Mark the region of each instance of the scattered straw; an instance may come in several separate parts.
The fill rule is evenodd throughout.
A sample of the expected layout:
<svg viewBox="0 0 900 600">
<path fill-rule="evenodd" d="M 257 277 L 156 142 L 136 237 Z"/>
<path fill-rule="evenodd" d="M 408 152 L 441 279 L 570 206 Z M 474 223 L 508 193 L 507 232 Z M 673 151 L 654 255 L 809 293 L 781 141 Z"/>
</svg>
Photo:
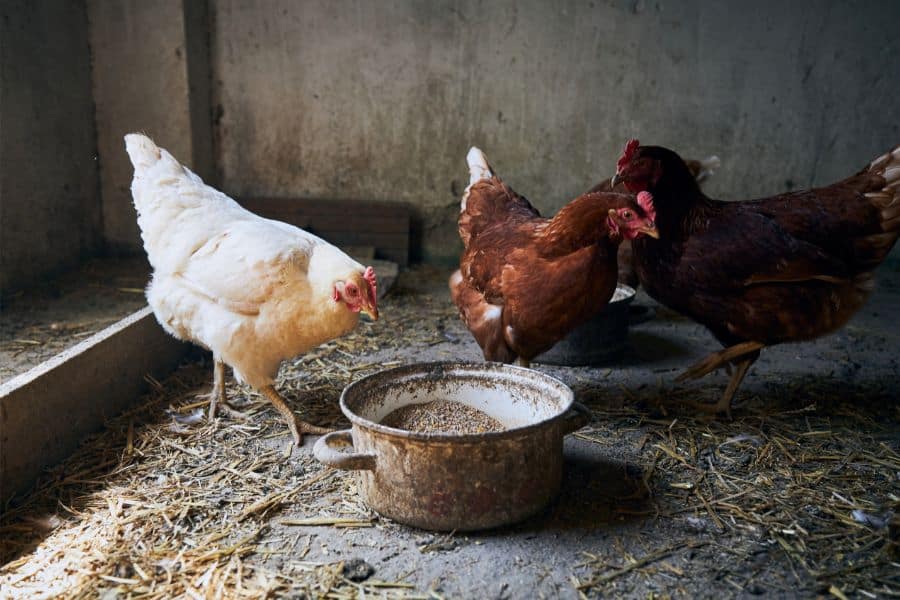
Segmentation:
<svg viewBox="0 0 900 600">
<path fill-rule="evenodd" d="M 340 557 L 311 561 L 325 528 L 350 527 L 338 534 L 370 536 L 389 546 L 394 533 L 432 567 L 483 542 L 513 552 L 538 554 L 567 529 L 576 531 L 568 543 L 572 563 L 547 576 L 556 594 L 584 598 L 660 594 L 690 598 L 710 591 L 695 582 L 712 582 L 727 595 L 771 594 L 783 596 L 888 597 L 900 594 L 896 541 L 900 508 L 898 415 L 893 383 L 841 382 L 841 378 L 793 377 L 787 383 L 773 370 L 761 368 L 758 378 L 766 378 L 765 398 L 754 398 L 750 383 L 743 389 L 734 420 L 712 419 L 679 406 L 679 398 L 717 397 L 725 383 L 715 376 L 694 387 L 670 387 L 671 376 L 647 375 L 647 367 L 590 369 L 538 368 L 565 379 L 594 413 L 593 422 L 572 440 L 615 462 L 616 471 L 599 471 L 595 463 L 581 481 L 575 464 L 567 463 L 566 496 L 546 514 L 510 532 L 488 532 L 461 546 L 462 535 L 444 534 L 408 541 L 417 534 L 378 517 L 360 503 L 352 475 L 323 468 L 305 451 L 284 455 L 290 441 L 283 420 L 258 393 L 229 381 L 228 394 L 250 421 L 192 419 L 208 403 L 195 395 L 210 384 L 211 365 L 188 365 L 163 381 L 150 381 L 151 391 L 139 408 L 110 422 L 107 429 L 39 481 L 36 491 L 0 519 L 0 597 L 186 597 L 434 598 L 424 581 L 347 580 Z M 365 374 L 413 360 L 427 347 L 457 359 L 460 353 L 457 320 L 444 288 L 442 294 L 388 297 L 378 324 L 363 323 L 355 331 L 283 366 L 277 384 L 303 419 L 321 426 L 347 426 L 336 404 L 342 387 Z M 523 576 L 545 567 L 523 561 Z M 628 488 L 610 493 L 611 482 Z"/>
<path fill-rule="evenodd" d="M 290 594 L 335 598 L 376 597 L 413 597 L 411 583 L 382 581 L 352 582 L 341 576 L 340 563 L 310 563 L 292 559 L 308 552 L 299 548 L 277 572 L 266 569 L 264 560 L 252 560 L 278 550 L 279 543 L 267 541 L 273 517 L 288 505 L 294 508 L 314 505 L 318 498 L 329 495 L 340 499 L 351 478 L 347 473 L 324 468 L 306 452 L 290 452 L 290 439 L 284 422 L 263 397 L 228 378 L 228 397 L 252 417 L 248 422 L 222 418 L 213 423 L 191 416 L 209 402 L 196 397 L 210 385 L 212 370 L 208 363 L 187 365 L 162 382 L 149 378 L 150 392 L 138 408 L 111 421 L 105 431 L 84 444 L 71 458 L 40 479 L 35 492 L 0 518 L 0 596 L 39 598 L 117 594 L 143 598 L 200 597 L 261 597 Z M 399 362 L 358 361 L 360 354 L 409 343 L 430 344 L 437 334 L 419 326 L 423 314 L 452 315 L 451 306 L 434 301 L 392 309 L 390 297 L 384 302 L 383 319 L 377 325 L 364 320 L 354 332 L 282 366 L 277 385 L 304 419 L 324 426 L 347 426 L 336 404 L 341 391 L 351 380 Z M 349 493 L 340 517 L 312 516 L 282 521 L 296 526 L 373 527 L 373 514 Z"/>
</svg>

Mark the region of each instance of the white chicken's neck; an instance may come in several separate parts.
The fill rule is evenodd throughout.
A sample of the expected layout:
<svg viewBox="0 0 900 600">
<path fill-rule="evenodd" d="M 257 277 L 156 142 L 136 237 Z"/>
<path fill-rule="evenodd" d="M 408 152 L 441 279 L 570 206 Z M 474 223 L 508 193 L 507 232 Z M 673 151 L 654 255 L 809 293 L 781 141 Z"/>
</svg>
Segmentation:
<svg viewBox="0 0 900 600">
<path fill-rule="evenodd" d="M 313 293 L 317 297 L 331 297 L 334 288 L 334 284 L 338 281 L 346 281 L 363 272 L 363 266 L 351 258 L 339 249 L 325 242 L 316 246 L 310 259 L 308 270 L 308 277 Z"/>
</svg>

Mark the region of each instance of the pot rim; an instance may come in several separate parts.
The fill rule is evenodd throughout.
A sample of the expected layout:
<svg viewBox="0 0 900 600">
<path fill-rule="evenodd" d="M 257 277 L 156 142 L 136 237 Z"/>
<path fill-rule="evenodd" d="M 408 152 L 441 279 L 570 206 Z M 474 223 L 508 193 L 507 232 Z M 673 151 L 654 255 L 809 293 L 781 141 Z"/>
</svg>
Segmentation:
<svg viewBox="0 0 900 600">
<path fill-rule="evenodd" d="M 532 369 L 496 362 L 433 361 L 412 363 L 373 373 L 349 384 L 342 391 L 339 403 L 341 410 L 352 424 L 391 437 L 417 441 L 466 442 L 482 442 L 486 440 L 498 440 L 518 437 L 549 426 L 563 419 L 575 404 L 574 391 L 560 379 Z M 363 387 L 371 378 L 391 373 L 412 373 L 425 371 L 436 368 L 443 368 L 448 370 L 499 371 L 516 371 L 541 380 L 557 388 L 565 397 L 564 408 L 556 415 L 530 424 L 501 431 L 463 434 L 448 432 L 418 432 L 386 426 L 367 419 L 350 410 L 347 404 L 347 396 L 358 386 Z"/>
</svg>

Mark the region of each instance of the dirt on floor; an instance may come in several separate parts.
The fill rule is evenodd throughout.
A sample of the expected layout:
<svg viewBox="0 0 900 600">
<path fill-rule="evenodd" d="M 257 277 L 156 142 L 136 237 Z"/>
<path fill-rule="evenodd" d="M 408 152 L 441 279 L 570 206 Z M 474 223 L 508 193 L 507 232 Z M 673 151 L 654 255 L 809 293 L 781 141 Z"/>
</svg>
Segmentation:
<svg viewBox="0 0 900 600">
<path fill-rule="evenodd" d="M 144 257 L 93 259 L 80 268 L 61 277 L 3 299 L 0 309 L 0 381 L 6 381 L 22 373 L 146 305 L 144 290 L 149 279 L 149 266 Z"/>
<path fill-rule="evenodd" d="M 375 514 L 360 502 L 353 474 L 323 468 L 311 455 L 313 438 L 292 450 L 285 425 L 264 398 L 231 382 L 228 394 L 251 418 L 205 420 L 206 400 L 195 396 L 209 386 L 211 364 L 190 362 L 153 389 L 139 408 L 110 422 L 107 431 L 87 441 L 70 459 L 45 475 L 30 495 L 18 500 L 0 519 L 0 597 L 138 597 L 519 598 L 824 596 L 872 598 L 900 595 L 895 513 L 900 512 L 900 433 L 897 394 L 900 306 L 900 273 L 882 267 L 878 289 L 867 306 L 840 332 L 813 342 L 766 349 L 739 392 L 732 420 L 702 415 L 684 401 L 716 401 L 727 379 L 720 373 L 683 386 L 672 382 L 679 371 L 719 346 L 705 330 L 659 306 L 655 318 L 630 330 L 625 356 L 614 364 L 578 368 L 534 366 L 565 381 L 594 413 L 590 424 L 566 439 L 564 484 L 558 499 L 538 515 L 518 525 L 479 533 L 435 533 L 407 527 Z M 480 353 L 450 304 L 445 272 L 422 267 L 405 273 L 384 303 L 380 322 L 364 322 L 351 334 L 284 365 L 277 384 L 303 418 L 321 425 L 349 427 L 336 402 L 343 386 L 371 372 L 415 361 L 481 359 Z"/>
</svg>

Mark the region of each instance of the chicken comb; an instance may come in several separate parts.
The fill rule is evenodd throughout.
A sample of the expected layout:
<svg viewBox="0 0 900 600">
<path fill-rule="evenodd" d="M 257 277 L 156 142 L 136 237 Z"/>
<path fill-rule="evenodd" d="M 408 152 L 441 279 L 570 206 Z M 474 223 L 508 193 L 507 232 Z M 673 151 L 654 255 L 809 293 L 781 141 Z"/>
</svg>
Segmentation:
<svg viewBox="0 0 900 600">
<path fill-rule="evenodd" d="M 637 194 L 637 202 L 651 221 L 655 221 L 656 217 L 652 194 L 646 191 L 642 191 Z"/>
<path fill-rule="evenodd" d="M 372 266 L 368 266 L 364 272 L 363 277 L 367 282 L 371 289 L 374 298 L 377 289 L 377 280 L 375 272 Z"/>
<path fill-rule="evenodd" d="M 635 139 L 632 139 L 627 142 L 622 155 L 617 162 L 617 172 L 620 172 L 633 158 L 640 144 L 639 140 Z"/>
</svg>

